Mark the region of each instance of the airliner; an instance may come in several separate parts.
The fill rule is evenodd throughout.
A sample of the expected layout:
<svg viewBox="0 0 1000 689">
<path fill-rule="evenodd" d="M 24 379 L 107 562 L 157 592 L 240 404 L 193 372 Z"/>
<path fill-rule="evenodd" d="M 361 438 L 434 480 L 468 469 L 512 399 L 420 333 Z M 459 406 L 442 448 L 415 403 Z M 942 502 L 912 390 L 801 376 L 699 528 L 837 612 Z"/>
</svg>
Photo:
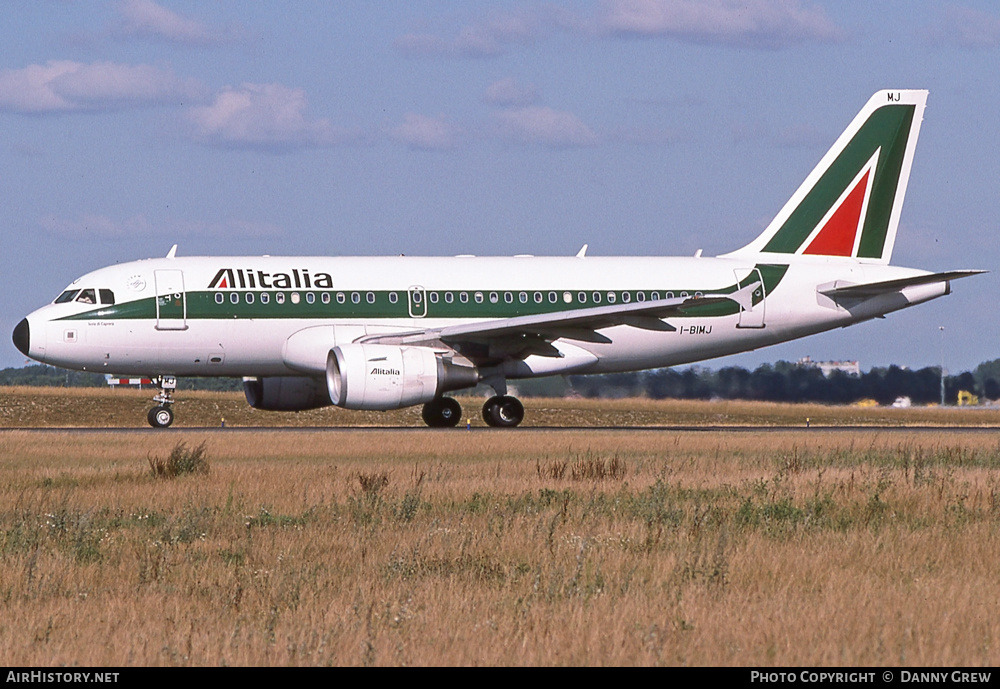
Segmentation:
<svg viewBox="0 0 1000 689">
<path fill-rule="evenodd" d="M 246 400 L 254 408 L 279 411 L 305 410 L 333 405 L 356 410 L 388 410 L 423 404 L 422 417 L 429 427 L 454 427 L 463 416 L 459 402 L 445 394 L 483 384 L 495 392 L 482 406 L 482 419 L 492 427 L 516 427 L 524 418 L 524 406 L 508 390 L 508 381 L 557 374 L 592 374 L 668 367 L 746 351 L 861 322 L 951 293 L 951 281 L 984 271 L 962 270 L 935 273 L 889 265 L 927 96 L 924 90 L 888 90 L 875 93 L 759 237 L 740 249 L 715 257 L 588 257 L 586 244 L 574 257 L 374 257 L 177 257 L 175 245 L 166 256 L 100 268 L 73 281 L 53 302 L 31 313 L 13 329 L 13 343 L 26 356 L 57 367 L 151 377 L 159 388 L 147 417 L 153 427 L 171 426 L 177 376 L 243 377 Z"/>
</svg>

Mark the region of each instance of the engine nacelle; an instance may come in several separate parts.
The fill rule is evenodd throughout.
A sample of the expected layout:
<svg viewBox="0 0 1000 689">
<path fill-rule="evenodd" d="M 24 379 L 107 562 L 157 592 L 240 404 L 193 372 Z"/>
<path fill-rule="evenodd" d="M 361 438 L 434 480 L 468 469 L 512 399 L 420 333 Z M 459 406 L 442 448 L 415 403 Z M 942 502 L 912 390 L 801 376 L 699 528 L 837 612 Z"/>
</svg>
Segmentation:
<svg viewBox="0 0 1000 689">
<path fill-rule="evenodd" d="M 331 349 L 327 361 L 327 381 L 329 397 L 333 404 L 349 409 L 364 410 L 389 410 L 429 402 L 444 392 L 472 387 L 478 383 L 479 377 L 476 367 L 459 365 L 426 347 L 370 344 L 349 344 Z"/>
<path fill-rule="evenodd" d="M 324 380 L 305 377 L 265 377 L 244 379 L 244 391 L 248 403 L 251 407 L 269 411 L 299 411 L 332 405 Z"/>
</svg>

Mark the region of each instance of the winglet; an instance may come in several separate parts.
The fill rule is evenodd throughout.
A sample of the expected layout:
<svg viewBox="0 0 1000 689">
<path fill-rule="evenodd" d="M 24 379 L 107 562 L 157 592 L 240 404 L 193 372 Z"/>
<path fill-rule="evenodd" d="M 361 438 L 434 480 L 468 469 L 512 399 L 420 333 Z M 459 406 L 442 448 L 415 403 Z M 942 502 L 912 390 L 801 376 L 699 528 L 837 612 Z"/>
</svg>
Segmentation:
<svg viewBox="0 0 1000 689">
<path fill-rule="evenodd" d="M 585 243 L 576 255 L 577 258 L 585 258 L 587 250 L 589 245 Z"/>
<path fill-rule="evenodd" d="M 177 244 L 174 244 L 168 252 L 166 256 L 166 258 L 171 259 L 175 258 L 175 256 L 178 246 Z"/>
</svg>

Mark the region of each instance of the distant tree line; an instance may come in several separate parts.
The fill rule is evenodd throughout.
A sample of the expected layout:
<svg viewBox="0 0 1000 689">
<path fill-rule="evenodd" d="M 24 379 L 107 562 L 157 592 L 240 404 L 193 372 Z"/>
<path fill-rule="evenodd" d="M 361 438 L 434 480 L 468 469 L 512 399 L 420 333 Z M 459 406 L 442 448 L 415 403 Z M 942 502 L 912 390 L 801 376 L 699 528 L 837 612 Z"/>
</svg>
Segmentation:
<svg viewBox="0 0 1000 689">
<path fill-rule="evenodd" d="M 46 365 L 39 364 L 16 368 L 7 368 L 0 370 L 0 386 L 68 387 L 104 387 L 108 385 L 105 374 L 65 370 Z M 223 391 L 242 390 L 242 380 L 238 378 L 178 378 L 178 389 L 218 390 Z"/>
<path fill-rule="evenodd" d="M 909 397 L 914 404 L 927 404 L 941 401 L 941 369 L 936 366 L 913 370 L 893 365 L 886 368 L 875 368 L 858 376 L 836 371 L 827 376 L 818 368 L 780 361 L 773 365 L 767 363 L 751 371 L 738 367 L 727 367 L 716 370 L 694 367 L 682 370 L 669 369 L 598 376 L 570 376 L 569 381 L 574 391 L 586 397 L 619 397 L 644 396 L 655 399 L 734 399 L 782 402 L 812 402 L 836 404 L 848 404 L 864 399 L 872 399 L 881 404 L 891 404 L 897 397 Z M 1000 360 L 980 365 L 975 371 L 945 377 L 945 401 L 950 404 L 955 403 L 959 390 L 964 390 L 989 399 L 1000 399 Z"/>
<path fill-rule="evenodd" d="M 780 361 L 774 364 L 765 364 L 751 371 L 738 367 L 726 367 L 716 370 L 698 367 L 588 376 L 582 375 L 515 382 L 518 393 L 524 396 L 557 396 L 577 394 L 590 398 L 648 397 L 654 399 L 735 399 L 783 402 L 812 402 L 836 404 L 848 404 L 864 399 L 873 399 L 882 404 L 890 404 L 898 397 L 909 397 L 914 404 L 936 403 L 941 401 L 941 370 L 937 366 L 913 370 L 893 365 L 886 368 L 874 368 L 858 377 L 835 371 L 827 377 L 817 368 Z M 0 386 L 101 387 L 108 385 L 103 374 L 69 371 L 45 365 L 0 369 Z M 1000 400 L 1000 359 L 981 363 L 974 371 L 945 377 L 945 397 L 947 403 L 954 404 L 961 389 L 991 400 Z M 242 381 L 237 378 L 180 378 L 178 389 L 233 391 L 242 390 Z"/>
</svg>

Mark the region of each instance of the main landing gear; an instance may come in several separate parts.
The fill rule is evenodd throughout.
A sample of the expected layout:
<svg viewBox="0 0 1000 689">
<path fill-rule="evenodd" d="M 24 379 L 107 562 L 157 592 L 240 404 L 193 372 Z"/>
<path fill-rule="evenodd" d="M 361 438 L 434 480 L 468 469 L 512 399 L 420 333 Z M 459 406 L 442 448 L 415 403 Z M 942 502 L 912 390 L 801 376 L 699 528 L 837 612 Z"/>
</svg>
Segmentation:
<svg viewBox="0 0 1000 689">
<path fill-rule="evenodd" d="M 422 417 L 424 421 L 429 427 L 436 428 L 447 428 L 456 426 L 460 421 L 462 414 L 462 410 L 460 405 L 455 399 L 447 397 L 441 397 L 425 404 L 422 410 Z"/>
<path fill-rule="evenodd" d="M 484 404 L 482 410 L 482 416 L 485 422 L 491 427 L 506 428 L 515 427 L 520 424 L 524 417 L 524 407 L 518 399 L 509 395 L 497 395 L 488 399 Z"/>
<path fill-rule="evenodd" d="M 173 423 L 174 417 L 172 406 L 174 402 L 173 393 L 176 388 L 176 378 L 173 376 L 161 376 L 156 379 L 161 391 L 152 399 L 159 404 L 151 408 L 147 415 L 148 424 L 154 428 L 167 428 Z"/>
<path fill-rule="evenodd" d="M 485 402 L 482 409 L 482 418 L 490 427 L 505 428 L 517 427 L 523 419 L 525 412 L 522 404 L 517 398 L 507 395 L 495 395 Z M 422 418 L 427 425 L 432 428 L 448 428 L 456 426 L 462 418 L 462 409 L 458 402 L 452 398 L 446 397 L 441 397 L 425 404 L 422 411 Z"/>
</svg>

